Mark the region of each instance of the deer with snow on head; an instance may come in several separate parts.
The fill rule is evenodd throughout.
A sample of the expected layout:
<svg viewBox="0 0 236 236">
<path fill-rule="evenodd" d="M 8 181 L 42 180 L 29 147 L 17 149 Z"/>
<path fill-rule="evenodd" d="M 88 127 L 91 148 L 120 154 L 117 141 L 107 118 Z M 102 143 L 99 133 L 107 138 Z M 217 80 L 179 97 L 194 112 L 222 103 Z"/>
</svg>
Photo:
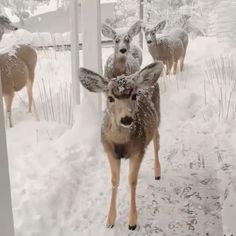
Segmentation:
<svg viewBox="0 0 236 236">
<path fill-rule="evenodd" d="M 15 54 L 6 53 L 0 54 L 0 74 L 2 86 L 2 93 L 4 98 L 6 111 L 6 118 L 11 128 L 13 126 L 12 121 L 11 115 L 12 109 L 12 104 L 14 96 L 14 93 L 20 90 L 26 86 L 28 95 L 29 104 L 28 111 L 31 112 L 33 102 L 33 91 L 34 73 L 37 61 L 37 54 L 35 50 L 31 47 L 27 45 L 18 45 L 14 48 Z M 0 16 L 0 41 L 2 38 L 3 33 L 4 35 L 5 30 L 17 30 L 17 27 L 12 24 L 8 18 Z"/>
<path fill-rule="evenodd" d="M 147 146 L 153 139 L 155 152 L 154 169 L 155 179 L 160 179 L 161 172 L 159 158 L 158 154 L 159 150 L 159 134 L 158 129 L 160 121 L 160 102 L 159 87 L 157 81 L 163 69 L 163 63 L 159 61 L 148 65 L 140 71 L 128 76 L 123 75 L 109 79 L 105 78 L 94 72 L 84 68 L 80 68 L 79 77 L 82 85 L 91 92 L 104 92 L 106 96 L 107 102 L 103 124 L 101 130 L 101 140 L 109 161 L 111 172 L 111 178 L 112 190 L 110 208 L 107 221 L 107 227 L 111 228 L 114 226 L 116 217 L 116 202 L 120 176 L 120 171 L 121 159 L 125 158 L 129 159 L 130 169 L 129 178 L 129 182 L 131 190 L 131 202 L 129 218 L 129 230 L 135 230 L 137 223 L 136 196 L 137 179 L 140 166 Z"/>
<path fill-rule="evenodd" d="M 141 30 L 141 21 L 137 21 L 136 23 L 131 26 L 127 32 L 123 33 L 119 33 L 115 30 L 109 26 L 105 24 L 102 25 L 102 33 L 105 37 L 113 39 L 114 47 L 114 53 L 109 56 L 106 62 L 104 70 L 104 76 L 110 79 L 123 74 L 128 75 L 132 74 L 139 70 L 142 63 L 142 53 L 141 49 L 137 46 L 131 43 L 134 36 L 136 36 Z"/>
<path fill-rule="evenodd" d="M 188 35 L 186 31 L 180 28 L 172 29 L 167 35 L 157 38 L 156 34 L 161 32 L 165 28 L 166 22 L 164 19 L 155 26 L 151 28 L 144 26 L 143 25 L 143 29 L 145 36 L 148 49 L 154 61 L 157 60 L 161 60 L 166 66 L 168 75 L 171 71 L 173 66 L 173 73 L 176 74 L 177 70 L 178 63 L 180 63 L 180 71 L 184 70 L 183 69 L 186 52 L 188 44 Z"/>
</svg>

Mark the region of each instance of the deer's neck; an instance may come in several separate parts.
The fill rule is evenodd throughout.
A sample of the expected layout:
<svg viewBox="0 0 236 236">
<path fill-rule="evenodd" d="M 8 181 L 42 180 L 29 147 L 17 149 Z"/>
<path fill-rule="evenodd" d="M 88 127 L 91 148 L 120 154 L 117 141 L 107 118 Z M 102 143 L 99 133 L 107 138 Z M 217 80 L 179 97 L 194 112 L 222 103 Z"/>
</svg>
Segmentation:
<svg viewBox="0 0 236 236">
<path fill-rule="evenodd" d="M 154 43 L 148 47 L 149 52 L 155 61 L 155 59 L 158 59 L 158 55 L 160 55 L 160 48 L 157 43 L 156 41 L 155 43 Z"/>
<path fill-rule="evenodd" d="M 119 75 L 125 74 L 126 70 L 126 65 L 127 57 L 125 56 L 120 57 L 115 54 L 114 59 L 114 67 L 116 74 L 116 76 L 121 76 Z"/>
</svg>

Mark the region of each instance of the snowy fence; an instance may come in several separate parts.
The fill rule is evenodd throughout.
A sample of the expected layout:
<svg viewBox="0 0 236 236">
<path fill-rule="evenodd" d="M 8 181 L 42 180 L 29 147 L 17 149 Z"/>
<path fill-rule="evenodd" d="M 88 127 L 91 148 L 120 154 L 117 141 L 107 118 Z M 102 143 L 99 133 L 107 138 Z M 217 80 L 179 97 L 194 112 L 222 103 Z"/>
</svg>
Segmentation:
<svg viewBox="0 0 236 236">
<path fill-rule="evenodd" d="M 52 34 L 48 32 L 42 32 L 40 33 L 32 33 L 32 46 L 38 49 L 54 47 L 52 48 L 61 48 L 68 49 L 70 48 L 71 40 L 71 32 L 59 33 Z M 103 46 L 107 45 L 111 45 L 112 41 L 109 39 L 103 36 L 101 36 L 101 38 Z M 82 40 L 82 36 L 83 35 L 79 34 L 79 45 L 81 46 L 83 42 Z"/>
</svg>

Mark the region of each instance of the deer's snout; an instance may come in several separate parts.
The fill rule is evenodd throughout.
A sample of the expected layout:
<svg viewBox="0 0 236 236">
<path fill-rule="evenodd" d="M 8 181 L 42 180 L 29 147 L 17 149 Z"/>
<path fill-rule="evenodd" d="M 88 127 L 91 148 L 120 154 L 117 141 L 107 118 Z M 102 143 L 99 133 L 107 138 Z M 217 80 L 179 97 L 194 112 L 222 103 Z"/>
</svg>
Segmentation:
<svg viewBox="0 0 236 236">
<path fill-rule="evenodd" d="M 122 126 L 129 127 L 131 124 L 132 126 L 133 120 L 133 118 L 129 116 L 126 116 L 122 118 L 121 119 L 120 121 Z"/>
<path fill-rule="evenodd" d="M 14 27 L 14 31 L 18 30 L 18 27 Z"/>
<path fill-rule="evenodd" d="M 124 49 L 120 49 L 120 52 L 123 54 L 127 52 L 127 49 L 123 48 Z"/>
<path fill-rule="evenodd" d="M 150 40 L 148 40 L 147 43 L 150 44 L 153 42 Z"/>
</svg>

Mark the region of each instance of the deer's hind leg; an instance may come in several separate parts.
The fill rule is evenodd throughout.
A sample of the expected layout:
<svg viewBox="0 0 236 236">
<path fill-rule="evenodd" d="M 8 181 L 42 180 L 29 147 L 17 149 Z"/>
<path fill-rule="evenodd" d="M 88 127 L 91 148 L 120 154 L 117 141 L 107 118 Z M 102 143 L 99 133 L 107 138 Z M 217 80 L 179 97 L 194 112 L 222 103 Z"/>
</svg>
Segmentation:
<svg viewBox="0 0 236 236">
<path fill-rule="evenodd" d="M 13 126 L 12 119 L 12 103 L 14 96 L 14 92 L 12 92 L 8 94 L 4 94 L 4 98 L 6 113 L 6 127 L 8 127 L 8 123 L 10 128 L 14 127 Z"/>
<path fill-rule="evenodd" d="M 160 136 L 158 130 L 157 130 L 154 135 L 153 139 L 154 149 L 154 175 L 156 180 L 159 180 L 161 177 L 161 168 L 159 158 L 160 141 Z"/>
<path fill-rule="evenodd" d="M 108 158 L 110 166 L 111 172 L 111 176 L 112 192 L 110 204 L 110 207 L 107 222 L 107 227 L 112 229 L 115 223 L 117 213 L 116 209 L 117 195 L 119 183 L 120 177 L 120 159 L 119 159 L 115 157 L 111 154 L 108 154 Z"/>
</svg>

